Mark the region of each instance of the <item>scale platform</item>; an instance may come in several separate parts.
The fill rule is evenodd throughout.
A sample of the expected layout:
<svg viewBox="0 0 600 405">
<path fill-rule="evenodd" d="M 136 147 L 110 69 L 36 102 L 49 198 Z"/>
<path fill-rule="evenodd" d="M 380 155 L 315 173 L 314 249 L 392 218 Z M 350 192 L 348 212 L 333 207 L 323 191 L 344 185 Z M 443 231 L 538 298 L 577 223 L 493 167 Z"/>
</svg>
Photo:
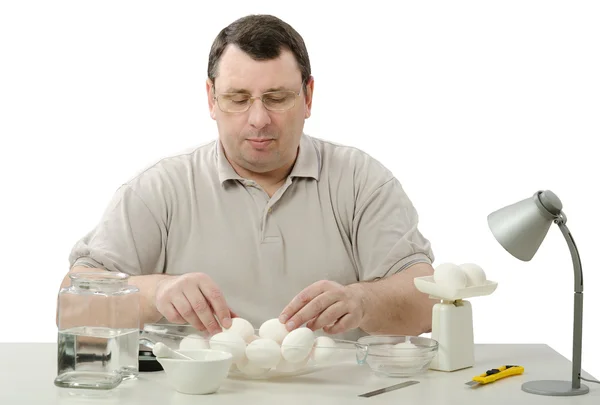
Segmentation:
<svg viewBox="0 0 600 405">
<path fill-rule="evenodd" d="M 439 299 L 447 301 L 453 301 L 480 296 L 484 296 L 492 294 L 496 289 L 498 283 L 487 279 L 484 285 L 478 286 L 474 286 L 458 289 L 449 288 L 435 283 L 433 276 L 415 277 L 414 283 L 418 290 L 424 293 L 429 294 L 432 299 Z"/>
</svg>

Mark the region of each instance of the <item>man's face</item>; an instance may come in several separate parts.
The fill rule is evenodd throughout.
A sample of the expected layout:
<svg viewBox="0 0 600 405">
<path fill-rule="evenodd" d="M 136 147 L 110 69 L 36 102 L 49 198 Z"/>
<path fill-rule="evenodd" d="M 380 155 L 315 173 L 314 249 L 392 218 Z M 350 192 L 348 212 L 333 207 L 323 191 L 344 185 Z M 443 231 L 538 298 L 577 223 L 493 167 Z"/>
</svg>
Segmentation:
<svg viewBox="0 0 600 405">
<path fill-rule="evenodd" d="M 307 94 L 301 89 L 302 83 L 301 73 L 293 54 L 288 50 L 283 50 L 277 59 L 262 61 L 256 61 L 236 46 L 230 44 L 221 56 L 214 88 L 211 82 L 207 79 L 207 90 L 211 117 L 216 120 L 220 139 L 228 159 L 235 165 L 255 173 L 266 173 L 292 164 L 295 160 L 304 125 L 304 120 L 310 116 L 313 82 L 309 80 Z M 259 96 L 274 89 L 292 91 L 300 95 L 295 98 L 295 106 L 284 112 L 268 111 L 259 99 L 255 100 L 246 112 L 222 112 L 213 96 L 213 91 L 222 101 L 221 94 L 239 93 L 239 99 L 249 96 Z"/>
</svg>

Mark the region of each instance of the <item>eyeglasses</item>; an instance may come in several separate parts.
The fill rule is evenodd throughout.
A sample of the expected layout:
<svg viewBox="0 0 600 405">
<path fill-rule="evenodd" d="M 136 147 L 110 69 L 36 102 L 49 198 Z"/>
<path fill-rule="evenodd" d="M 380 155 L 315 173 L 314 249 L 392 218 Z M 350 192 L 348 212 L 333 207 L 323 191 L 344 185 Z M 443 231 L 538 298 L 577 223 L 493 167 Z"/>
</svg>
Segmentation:
<svg viewBox="0 0 600 405">
<path fill-rule="evenodd" d="M 220 110 L 226 113 L 241 113 L 247 111 L 255 100 L 260 99 L 266 109 L 273 112 L 284 112 L 290 110 L 295 106 L 297 97 L 299 97 L 304 86 L 304 81 L 298 92 L 290 91 L 276 91 L 266 92 L 259 96 L 253 97 L 248 94 L 242 93 L 223 93 L 216 96 L 214 84 L 212 88 L 213 92 L 213 99 L 216 100 Z"/>
</svg>

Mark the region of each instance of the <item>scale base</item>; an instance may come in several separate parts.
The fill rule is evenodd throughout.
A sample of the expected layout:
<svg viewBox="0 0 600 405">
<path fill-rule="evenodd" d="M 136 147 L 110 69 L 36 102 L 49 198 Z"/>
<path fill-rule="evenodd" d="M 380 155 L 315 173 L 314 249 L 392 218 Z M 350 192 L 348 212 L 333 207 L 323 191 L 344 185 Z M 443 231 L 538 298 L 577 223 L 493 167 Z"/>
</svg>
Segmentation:
<svg viewBox="0 0 600 405">
<path fill-rule="evenodd" d="M 419 291 L 429 295 L 433 299 L 438 299 L 442 301 L 435 305 L 432 311 L 432 332 L 431 337 L 439 343 L 438 351 L 429 368 L 434 370 L 447 371 L 454 371 L 475 366 L 472 306 L 464 299 L 475 297 L 490 295 L 497 289 L 497 282 L 487 280 L 481 285 L 462 288 L 451 288 L 446 285 L 436 283 L 433 276 L 415 277 L 414 284 Z"/>
<path fill-rule="evenodd" d="M 552 380 L 539 380 L 537 381 L 533 381 L 527 382 L 522 385 L 522 390 L 529 393 L 533 394 L 551 396 L 574 396 L 586 394 L 589 392 L 589 387 L 580 383 L 580 388 L 572 388 L 572 381 Z"/>
<path fill-rule="evenodd" d="M 438 342 L 438 353 L 431 363 L 429 368 L 433 370 L 446 371 L 453 371 L 468 368 L 474 366 L 475 362 L 474 353 L 474 338 L 473 329 L 472 308 L 469 301 L 461 300 L 451 302 L 445 301 L 434 305 L 432 316 L 432 333 L 431 338 Z"/>
</svg>

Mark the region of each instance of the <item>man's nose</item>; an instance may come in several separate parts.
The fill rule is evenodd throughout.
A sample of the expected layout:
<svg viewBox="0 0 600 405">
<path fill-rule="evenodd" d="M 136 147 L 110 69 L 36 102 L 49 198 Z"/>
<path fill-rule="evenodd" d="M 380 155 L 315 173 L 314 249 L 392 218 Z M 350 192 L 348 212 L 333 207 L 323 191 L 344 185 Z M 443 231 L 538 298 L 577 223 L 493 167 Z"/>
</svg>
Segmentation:
<svg viewBox="0 0 600 405">
<path fill-rule="evenodd" d="M 260 99 L 256 99 L 252 104 L 249 109 L 249 124 L 258 129 L 260 129 L 271 123 L 271 120 L 268 112 Z"/>
</svg>

